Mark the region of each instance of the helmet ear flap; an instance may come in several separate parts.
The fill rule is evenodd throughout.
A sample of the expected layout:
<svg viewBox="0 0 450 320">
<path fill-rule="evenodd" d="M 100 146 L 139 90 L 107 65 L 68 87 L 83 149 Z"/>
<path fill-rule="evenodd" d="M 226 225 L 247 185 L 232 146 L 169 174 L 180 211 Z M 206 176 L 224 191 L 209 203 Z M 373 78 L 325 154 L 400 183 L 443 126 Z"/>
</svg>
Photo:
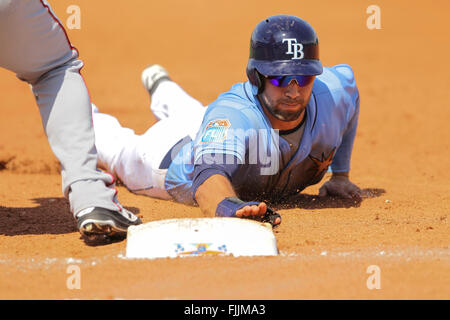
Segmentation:
<svg viewBox="0 0 450 320">
<path fill-rule="evenodd" d="M 258 94 L 262 93 L 264 90 L 265 83 L 264 80 L 264 76 L 261 74 L 255 69 L 254 70 L 256 79 L 257 79 Z"/>
<path fill-rule="evenodd" d="M 264 76 L 258 72 L 256 68 L 254 68 L 250 70 L 249 69 L 247 74 L 250 81 L 250 82 L 258 88 L 258 94 L 262 93 L 264 90 L 264 84 L 265 84 L 264 80 Z"/>
</svg>

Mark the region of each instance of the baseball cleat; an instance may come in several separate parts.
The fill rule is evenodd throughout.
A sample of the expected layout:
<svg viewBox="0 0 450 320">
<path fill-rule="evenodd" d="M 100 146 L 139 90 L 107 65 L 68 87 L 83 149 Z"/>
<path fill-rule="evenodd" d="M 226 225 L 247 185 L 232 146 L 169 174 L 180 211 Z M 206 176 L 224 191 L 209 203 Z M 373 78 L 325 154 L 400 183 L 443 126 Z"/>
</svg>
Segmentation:
<svg viewBox="0 0 450 320">
<path fill-rule="evenodd" d="M 143 70 L 141 77 L 142 82 L 146 90 L 152 95 L 156 89 L 159 84 L 163 81 L 171 80 L 168 73 L 165 68 L 159 65 L 155 64 L 150 66 Z"/>
<path fill-rule="evenodd" d="M 134 225 L 138 225 L 142 223 L 141 219 L 136 216 L 128 210 L 124 209 L 120 212 L 98 207 L 92 207 L 80 211 L 76 216 L 78 228 L 81 234 L 88 240 L 100 240 L 110 238 L 125 238 L 126 236 L 128 227 Z"/>
</svg>

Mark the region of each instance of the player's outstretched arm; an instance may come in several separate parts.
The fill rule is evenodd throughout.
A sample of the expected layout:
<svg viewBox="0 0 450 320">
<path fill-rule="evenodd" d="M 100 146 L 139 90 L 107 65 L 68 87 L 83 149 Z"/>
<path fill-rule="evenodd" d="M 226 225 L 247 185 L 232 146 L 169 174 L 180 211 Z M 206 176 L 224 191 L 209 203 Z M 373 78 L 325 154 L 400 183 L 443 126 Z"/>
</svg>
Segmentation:
<svg viewBox="0 0 450 320">
<path fill-rule="evenodd" d="M 235 197 L 236 195 L 233 189 L 231 184 L 227 178 L 218 174 L 216 174 L 211 176 L 200 185 L 197 190 L 195 194 L 195 198 L 201 209 L 203 213 L 207 216 L 214 216 L 218 205 L 221 201 L 227 197 Z"/>
<path fill-rule="evenodd" d="M 323 184 L 323 185 L 319 190 L 319 197 L 330 196 L 337 196 L 342 198 L 353 199 L 357 200 L 361 199 L 361 189 L 356 185 L 351 182 L 349 178 L 349 172 L 338 172 L 333 174 L 329 181 Z"/>
<path fill-rule="evenodd" d="M 236 195 L 230 182 L 226 177 L 219 174 L 211 176 L 200 185 L 196 191 L 195 198 L 203 213 L 208 216 L 215 216 L 218 205 L 227 198 L 236 197 Z M 266 215 L 268 207 L 263 201 L 258 204 L 247 205 L 235 211 L 236 216 L 242 218 L 252 218 L 256 219 L 261 218 Z M 281 223 L 281 217 L 276 217 L 272 224 L 277 225 Z"/>
</svg>

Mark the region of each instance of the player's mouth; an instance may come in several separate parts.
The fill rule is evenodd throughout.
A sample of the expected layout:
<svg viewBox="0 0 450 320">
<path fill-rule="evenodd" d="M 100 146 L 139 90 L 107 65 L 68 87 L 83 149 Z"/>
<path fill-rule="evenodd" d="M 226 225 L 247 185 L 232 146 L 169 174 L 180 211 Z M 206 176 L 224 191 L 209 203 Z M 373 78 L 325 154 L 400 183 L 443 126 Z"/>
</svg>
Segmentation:
<svg viewBox="0 0 450 320">
<path fill-rule="evenodd" d="M 290 109 L 293 108 L 298 108 L 302 105 L 299 103 L 289 103 L 283 102 L 279 104 L 285 107 Z"/>
<path fill-rule="evenodd" d="M 301 106 L 303 101 L 299 99 L 295 100 L 296 99 L 291 100 L 285 99 L 279 102 L 280 104 L 285 106 L 289 108 L 299 107 Z"/>
</svg>

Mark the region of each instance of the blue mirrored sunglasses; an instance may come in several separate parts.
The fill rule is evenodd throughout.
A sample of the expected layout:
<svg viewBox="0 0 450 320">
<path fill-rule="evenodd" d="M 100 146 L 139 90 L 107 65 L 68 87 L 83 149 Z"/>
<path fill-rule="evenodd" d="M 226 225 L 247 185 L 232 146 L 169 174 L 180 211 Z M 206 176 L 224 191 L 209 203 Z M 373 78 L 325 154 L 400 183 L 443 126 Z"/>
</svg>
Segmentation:
<svg viewBox="0 0 450 320">
<path fill-rule="evenodd" d="M 298 75 L 294 76 L 266 76 L 266 77 L 272 85 L 279 87 L 283 87 L 283 88 L 287 86 L 291 83 L 292 80 L 296 80 L 299 86 L 303 87 L 309 84 L 313 81 L 314 77 L 315 76 L 311 76 Z"/>
</svg>

